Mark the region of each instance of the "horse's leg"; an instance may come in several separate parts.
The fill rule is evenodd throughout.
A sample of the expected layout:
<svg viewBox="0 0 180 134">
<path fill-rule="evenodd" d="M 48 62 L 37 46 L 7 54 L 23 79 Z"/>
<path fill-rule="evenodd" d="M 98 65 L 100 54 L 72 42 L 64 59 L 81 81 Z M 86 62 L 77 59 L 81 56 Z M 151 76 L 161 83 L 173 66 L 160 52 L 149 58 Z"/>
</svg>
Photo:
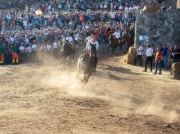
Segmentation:
<svg viewBox="0 0 180 134">
<path fill-rule="evenodd" d="M 65 56 L 63 56 L 58 67 L 58 69 L 61 67 L 63 62 L 65 58 Z"/>
<path fill-rule="evenodd" d="M 125 52 L 126 54 L 129 49 L 130 45 L 128 43 L 127 46 L 127 47 Z"/>
<path fill-rule="evenodd" d="M 110 44 L 107 48 L 107 52 L 111 46 Z"/>
<path fill-rule="evenodd" d="M 86 83 L 87 83 L 89 79 L 92 74 L 92 72 L 91 70 L 88 74 L 86 81 Z"/>
<path fill-rule="evenodd" d="M 114 51 L 116 47 L 114 46 L 112 49 L 111 53 L 114 54 L 115 54 Z"/>
<path fill-rule="evenodd" d="M 119 47 L 119 52 L 121 50 L 123 46 L 123 42 L 120 42 Z"/>
<path fill-rule="evenodd" d="M 75 48 L 72 50 L 72 64 L 74 64 L 74 60 Z"/>
<path fill-rule="evenodd" d="M 92 71 L 90 71 L 87 75 L 87 77 L 84 73 L 84 81 L 81 87 L 85 87 L 84 86 L 88 81 L 91 75 L 92 75 Z"/>
</svg>

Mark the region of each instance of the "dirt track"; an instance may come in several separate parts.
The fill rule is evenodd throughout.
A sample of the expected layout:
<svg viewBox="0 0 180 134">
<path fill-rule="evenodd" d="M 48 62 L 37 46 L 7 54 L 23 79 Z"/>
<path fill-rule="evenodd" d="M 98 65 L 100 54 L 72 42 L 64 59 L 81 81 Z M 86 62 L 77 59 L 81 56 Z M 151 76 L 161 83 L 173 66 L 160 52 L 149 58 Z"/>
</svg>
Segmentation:
<svg viewBox="0 0 180 134">
<path fill-rule="evenodd" d="M 123 61 L 125 56 L 117 56 L 115 57 L 106 57 L 99 62 L 97 70 L 98 72 L 91 77 L 88 84 L 82 89 L 78 85 L 76 77 L 76 66 L 71 67 L 65 66 L 63 71 L 56 68 L 57 62 L 51 65 L 36 65 L 30 64 L 14 66 L 8 66 L 0 67 L 0 134 L 39 134 L 49 134 L 58 133 L 67 134 L 71 133 L 78 134 L 116 134 L 125 133 L 136 134 L 140 133 L 149 134 L 153 133 L 156 134 L 165 133 L 170 134 L 180 134 L 180 81 L 169 79 L 169 72 L 163 71 L 161 76 L 142 72 L 143 68 L 127 65 Z"/>
</svg>

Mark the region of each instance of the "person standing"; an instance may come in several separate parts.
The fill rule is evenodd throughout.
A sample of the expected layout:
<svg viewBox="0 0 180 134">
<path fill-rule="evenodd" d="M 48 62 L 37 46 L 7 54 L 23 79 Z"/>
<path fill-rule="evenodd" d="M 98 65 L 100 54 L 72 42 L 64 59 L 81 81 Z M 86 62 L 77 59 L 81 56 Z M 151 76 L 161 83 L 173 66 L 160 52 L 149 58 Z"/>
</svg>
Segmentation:
<svg viewBox="0 0 180 134">
<path fill-rule="evenodd" d="M 73 38 L 68 34 L 66 38 L 66 40 L 72 49 L 74 48 L 73 43 Z"/>
<path fill-rule="evenodd" d="M 24 61 L 24 47 L 23 43 L 21 43 L 19 49 L 19 53 L 20 51 L 19 55 L 19 59 L 20 63 L 23 63 Z"/>
<path fill-rule="evenodd" d="M 4 47 L 0 44 L 0 64 L 4 64 L 4 55 L 5 51 Z"/>
<path fill-rule="evenodd" d="M 15 64 L 15 63 L 18 64 L 19 58 L 17 53 L 18 51 L 17 44 L 13 44 L 12 49 L 12 54 L 13 58 L 12 59 L 12 63 Z"/>
<path fill-rule="evenodd" d="M 137 58 L 138 60 L 139 58 L 140 64 L 141 67 L 142 65 L 142 56 L 144 51 L 142 45 L 141 47 L 141 43 L 139 43 L 138 46 L 137 50 L 137 54 L 134 61 L 134 65 L 136 65 Z"/>
<path fill-rule="evenodd" d="M 162 50 L 163 64 L 165 69 L 168 69 L 167 62 L 168 64 L 168 58 L 167 60 L 168 56 L 168 47 L 167 49 L 166 44 L 164 44 Z"/>
<path fill-rule="evenodd" d="M 152 73 L 152 64 L 153 54 L 153 50 L 150 45 L 148 45 L 146 51 L 145 55 L 146 54 L 145 70 L 142 72 L 147 72 L 147 65 L 150 61 L 150 70 Z"/>
<path fill-rule="evenodd" d="M 32 44 L 31 42 L 27 48 L 28 54 L 28 63 L 32 62 Z"/>
<path fill-rule="evenodd" d="M 53 47 L 53 54 L 56 59 L 58 56 L 58 47 L 57 40 L 54 40 Z"/>
<path fill-rule="evenodd" d="M 180 62 L 180 49 L 177 44 L 176 46 L 175 44 L 175 47 L 172 54 L 173 56 L 173 61 L 174 63 L 179 62 Z"/>
<path fill-rule="evenodd" d="M 161 63 L 163 58 L 162 57 L 162 51 L 161 53 L 160 48 L 157 48 L 157 51 L 155 55 L 155 70 L 154 74 L 158 74 L 157 73 L 159 67 L 159 73 L 158 73 L 160 76 L 161 72 L 161 67 L 162 63 Z"/>
<path fill-rule="evenodd" d="M 34 40 L 34 43 L 32 45 L 32 62 L 36 62 L 37 60 L 37 46 Z"/>
</svg>

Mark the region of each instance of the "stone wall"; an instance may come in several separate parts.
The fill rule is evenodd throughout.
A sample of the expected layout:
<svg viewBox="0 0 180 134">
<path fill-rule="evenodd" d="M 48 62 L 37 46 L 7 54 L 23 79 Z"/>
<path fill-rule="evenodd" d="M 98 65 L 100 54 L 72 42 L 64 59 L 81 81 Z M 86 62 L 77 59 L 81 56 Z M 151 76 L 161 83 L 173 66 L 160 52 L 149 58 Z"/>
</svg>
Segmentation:
<svg viewBox="0 0 180 134">
<path fill-rule="evenodd" d="M 156 44 L 154 45 L 162 44 L 166 44 L 169 46 L 175 45 L 176 44 L 180 44 L 180 9 L 178 9 L 174 10 L 165 12 L 157 13 L 145 14 L 141 14 L 137 16 L 136 31 L 135 40 L 136 44 L 140 42 L 144 45 L 151 44 Z"/>
</svg>

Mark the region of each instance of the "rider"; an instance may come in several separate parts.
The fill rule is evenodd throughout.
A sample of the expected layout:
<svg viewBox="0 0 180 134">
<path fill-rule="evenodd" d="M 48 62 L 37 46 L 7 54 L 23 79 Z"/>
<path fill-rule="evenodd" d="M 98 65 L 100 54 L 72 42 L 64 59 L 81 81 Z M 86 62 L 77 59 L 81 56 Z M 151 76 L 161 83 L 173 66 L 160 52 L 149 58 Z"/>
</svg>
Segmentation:
<svg viewBox="0 0 180 134">
<path fill-rule="evenodd" d="M 92 36 L 88 36 L 85 40 L 86 44 L 84 51 L 85 49 L 85 53 L 88 49 L 87 50 L 88 46 L 88 42 L 92 40 L 93 38 L 93 34 L 90 35 Z"/>
<path fill-rule="evenodd" d="M 68 34 L 66 38 L 66 40 L 69 44 L 72 49 L 73 47 L 73 38 Z"/>
<path fill-rule="evenodd" d="M 90 35 L 92 36 L 88 36 L 85 40 L 86 44 L 93 39 L 93 34 Z"/>
<path fill-rule="evenodd" d="M 118 44 L 118 40 L 119 40 L 121 35 L 119 30 L 117 29 L 116 28 L 116 32 L 113 33 L 113 36 L 115 36 L 116 42 L 116 44 Z"/>
<path fill-rule="evenodd" d="M 99 47 L 99 43 L 97 42 L 96 37 L 97 36 L 93 35 L 92 40 L 88 41 L 87 46 L 86 47 L 88 51 L 92 52 L 95 56 L 95 63 L 93 67 L 94 68 L 94 72 L 96 72 L 97 60 L 98 62 L 97 55 L 97 51 Z"/>
</svg>

